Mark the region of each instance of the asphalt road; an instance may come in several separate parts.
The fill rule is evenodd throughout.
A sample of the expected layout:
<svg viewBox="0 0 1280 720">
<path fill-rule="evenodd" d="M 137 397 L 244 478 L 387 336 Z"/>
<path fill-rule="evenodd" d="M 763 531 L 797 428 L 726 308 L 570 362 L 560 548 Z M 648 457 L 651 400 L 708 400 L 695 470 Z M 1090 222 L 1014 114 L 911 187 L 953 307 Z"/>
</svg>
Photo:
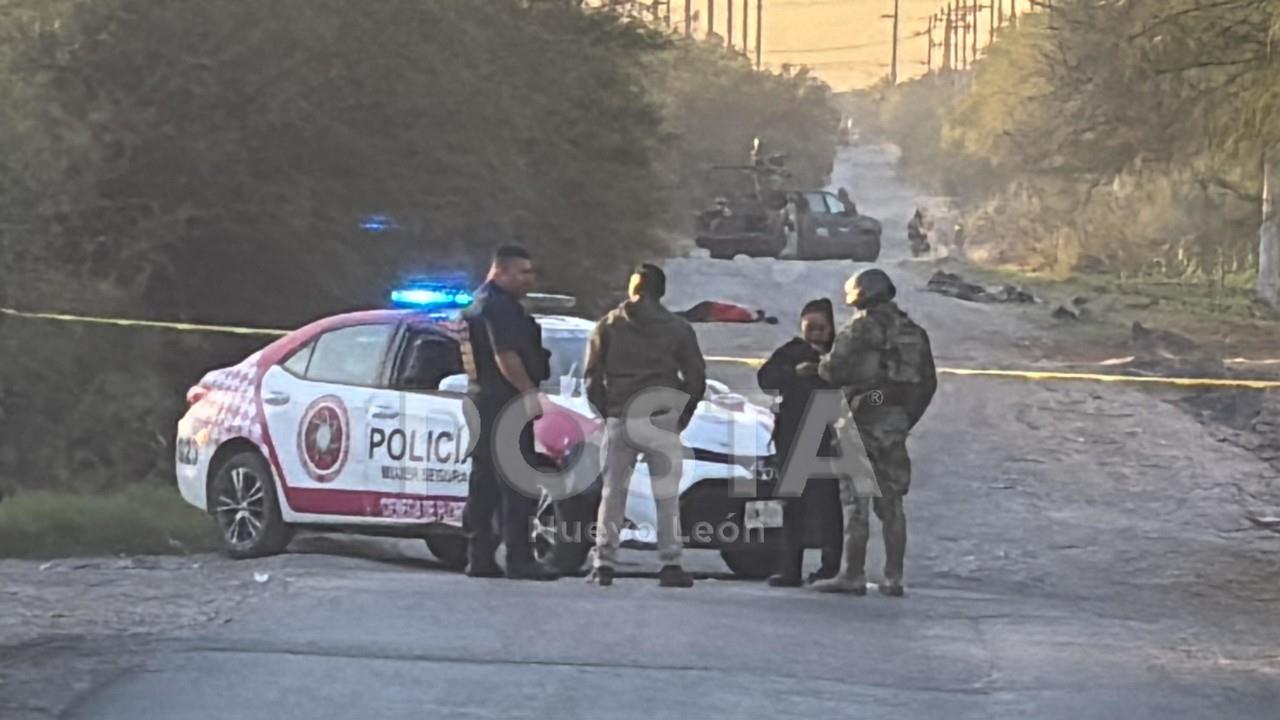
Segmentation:
<svg viewBox="0 0 1280 720">
<path fill-rule="evenodd" d="M 574 718 L 944 717 L 949 718 L 1280 718 L 1280 624 L 1276 623 L 1278 543 L 1246 532 L 1235 500 L 1243 486 L 1274 481 L 1264 464 L 1207 437 L 1203 428 L 1158 397 L 1131 389 L 948 377 L 912 445 L 916 475 L 907 505 L 911 531 L 905 599 L 834 597 L 727 580 L 714 553 L 690 553 L 689 562 L 703 577 L 692 590 L 661 590 L 651 576 L 652 554 L 629 553 L 637 573 L 604 590 L 571 578 L 545 584 L 473 579 L 429 568 L 424 551 L 345 540 L 303 540 L 314 551 L 237 566 L 271 571 L 270 591 L 211 628 L 156 636 L 135 649 L 137 662 L 90 688 L 64 716 L 101 719 Z M 901 282 L 904 305 L 929 327 L 943 363 L 1016 364 L 1036 361 L 1031 326 L 1010 309 L 973 306 L 919 292 L 925 271 L 900 261 L 913 197 L 877 148 L 857 148 L 842 155 L 836 183 L 850 186 L 861 209 L 885 219 L 886 264 Z M 685 259 L 668 263 L 675 307 L 714 296 L 748 302 L 783 316 L 783 325 L 699 329 L 707 354 L 763 354 L 788 334 L 799 304 L 813 295 L 835 296 L 853 264 Z M 751 383 L 749 370 L 726 366 L 715 371 L 740 388 Z M 345 557 L 316 555 L 329 547 Z"/>
</svg>

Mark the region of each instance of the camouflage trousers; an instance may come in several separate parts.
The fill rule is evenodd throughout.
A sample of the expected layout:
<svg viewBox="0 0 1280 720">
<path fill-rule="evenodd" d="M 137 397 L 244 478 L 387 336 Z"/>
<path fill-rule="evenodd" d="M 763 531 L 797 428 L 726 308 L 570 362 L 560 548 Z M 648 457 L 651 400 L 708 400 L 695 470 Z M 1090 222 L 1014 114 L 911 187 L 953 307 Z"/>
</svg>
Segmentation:
<svg viewBox="0 0 1280 720">
<path fill-rule="evenodd" d="M 866 551 L 870 533 L 869 515 L 872 510 L 881 524 L 886 556 L 884 575 L 886 582 L 902 584 L 907 531 L 903 500 L 910 486 L 910 461 L 907 453 L 905 432 L 877 432 L 878 428 L 873 427 L 860 433 L 881 495 L 877 497 L 860 496 L 851 478 L 842 477 L 840 481 L 840 495 L 844 513 L 845 549 L 841 574 L 848 579 L 865 577 Z"/>
</svg>

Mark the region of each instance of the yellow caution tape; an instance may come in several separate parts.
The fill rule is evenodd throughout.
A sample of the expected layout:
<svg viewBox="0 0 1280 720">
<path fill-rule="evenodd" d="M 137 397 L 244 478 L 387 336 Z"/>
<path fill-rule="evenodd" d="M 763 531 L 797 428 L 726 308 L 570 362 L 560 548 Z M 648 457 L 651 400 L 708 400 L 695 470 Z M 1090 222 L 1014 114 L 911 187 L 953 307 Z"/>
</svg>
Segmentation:
<svg viewBox="0 0 1280 720">
<path fill-rule="evenodd" d="M 938 373 L 962 376 L 986 376 L 1018 378 L 1035 381 L 1054 380 L 1118 383 L 1139 383 L 1194 387 L 1229 387 L 1259 389 L 1280 389 L 1280 381 L 1268 380 L 1142 376 L 1076 372 L 958 368 L 938 367 Z M 200 332 L 227 333 L 245 335 L 282 336 L 291 331 L 278 329 L 184 323 L 84 316 L 65 314 L 26 312 L 8 308 L 0 308 L 0 314 L 24 318 L 130 327 L 128 326 Z M 708 356 L 706 361 L 743 364 L 757 368 L 765 364 L 763 359 L 726 356 Z"/>
<path fill-rule="evenodd" d="M 941 367 L 936 370 L 941 374 L 964 376 L 984 376 L 1007 377 L 1038 381 L 1043 380 L 1085 381 L 1096 382 L 1157 384 L 1192 387 L 1229 387 L 1263 389 L 1280 388 L 1280 381 L 1242 379 L 1145 376 L 1077 372 L 957 368 Z M 707 362 L 722 362 L 743 364 L 758 368 L 764 364 L 763 359 L 720 356 L 706 357 Z"/>
<path fill-rule="evenodd" d="M 1123 375 L 1076 372 L 1011 370 L 951 368 L 939 368 L 938 373 L 966 376 L 986 376 L 1013 377 L 1031 380 L 1064 380 L 1121 383 L 1141 383 L 1196 387 L 1235 387 L 1261 389 L 1280 388 L 1280 381 L 1243 379 L 1213 378 L 1197 378 Z"/>
<path fill-rule="evenodd" d="M 708 356 L 704 358 L 708 362 L 718 362 L 743 364 L 758 368 L 764 365 L 765 359 L 743 358 L 724 356 Z"/>
<path fill-rule="evenodd" d="M 274 329 L 199 324 L 83 316 L 65 314 L 24 312 L 8 308 L 0 308 L 0 314 L 24 318 L 119 326 L 129 326 L 155 328 L 185 331 L 225 333 L 247 335 L 282 336 L 291 331 Z"/>
</svg>

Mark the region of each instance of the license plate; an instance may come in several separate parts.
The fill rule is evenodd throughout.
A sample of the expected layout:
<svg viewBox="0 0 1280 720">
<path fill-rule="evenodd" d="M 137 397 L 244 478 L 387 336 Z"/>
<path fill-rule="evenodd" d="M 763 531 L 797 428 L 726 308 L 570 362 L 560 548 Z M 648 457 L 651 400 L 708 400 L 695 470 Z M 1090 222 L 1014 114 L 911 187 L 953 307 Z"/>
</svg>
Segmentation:
<svg viewBox="0 0 1280 720">
<path fill-rule="evenodd" d="M 778 528 L 783 526 L 783 507 L 781 502 L 774 500 L 767 501 L 755 501 L 746 503 L 744 518 L 744 526 L 749 529 L 758 528 Z"/>
</svg>

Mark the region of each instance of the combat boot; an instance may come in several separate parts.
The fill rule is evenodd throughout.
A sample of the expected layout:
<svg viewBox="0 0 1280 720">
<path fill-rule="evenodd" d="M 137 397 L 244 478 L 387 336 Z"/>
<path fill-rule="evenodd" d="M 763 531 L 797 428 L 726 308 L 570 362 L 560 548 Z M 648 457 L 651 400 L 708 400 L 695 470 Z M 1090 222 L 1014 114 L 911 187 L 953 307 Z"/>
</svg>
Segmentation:
<svg viewBox="0 0 1280 720">
<path fill-rule="evenodd" d="M 807 576 L 806 583 L 810 584 L 835 578 L 838 574 L 838 569 L 819 568 L 819 570 L 812 572 Z"/>
<path fill-rule="evenodd" d="M 808 587 L 816 592 L 849 594 L 856 596 L 865 596 L 867 590 L 864 570 L 868 537 L 868 528 L 864 502 L 855 499 L 851 502 L 845 502 L 843 510 L 844 520 L 844 550 L 841 568 L 832 578 L 815 582 Z M 842 500 L 846 500 L 845 493 L 842 492 Z"/>
<path fill-rule="evenodd" d="M 900 581 L 892 581 L 887 579 L 878 585 L 879 592 L 883 595 L 891 597 L 903 597 L 905 593 L 903 585 Z"/>
<path fill-rule="evenodd" d="M 771 587 L 800 587 L 803 583 L 798 575 L 793 576 L 788 574 L 776 574 L 768 577 L 766 581 L 767 585 Z"/>
<path fill-rule="evenodd" d="M 668 588 L 691 588 L 694 584 L 694 579 L 679 565 L 669 564 L 663 566 L 660 571 L 658 577 L 660 586 Z"/>
<path fill-rule="evenodd" d="M 497 578 L 505 576 L 503 572 L 496 563 L 491 562 L 487 565 L 480 563 L 469 563 L 465 570 L 465 576 L 473 578 Z"/>
<path fill-rule="evenodd" d="M 859 597 L 865 596 L 867 592 L 865 575 L 849 576 L 841 572 L 831 579 L 818 581 L 809 586 L 814 592 L 834 594 L 848 594 Z"/>
<path fill-rule="evenodd" d="M 465 569 L 466 576 L 476 578 L 493 578 L 502 577 L 504 573 L 496 562 L 494 556 L 495 550 L 476 540 L 471 540 L 468 546 L 467 554 L 468 562 Z"/>
<path fill-rule="evenodd" d="M 505 575 L 507 579 L 537 581 L 553 581 L 559 578 L 559 574 L 531 558 L 516 560 L 508 558 Z"/>
</svg>

